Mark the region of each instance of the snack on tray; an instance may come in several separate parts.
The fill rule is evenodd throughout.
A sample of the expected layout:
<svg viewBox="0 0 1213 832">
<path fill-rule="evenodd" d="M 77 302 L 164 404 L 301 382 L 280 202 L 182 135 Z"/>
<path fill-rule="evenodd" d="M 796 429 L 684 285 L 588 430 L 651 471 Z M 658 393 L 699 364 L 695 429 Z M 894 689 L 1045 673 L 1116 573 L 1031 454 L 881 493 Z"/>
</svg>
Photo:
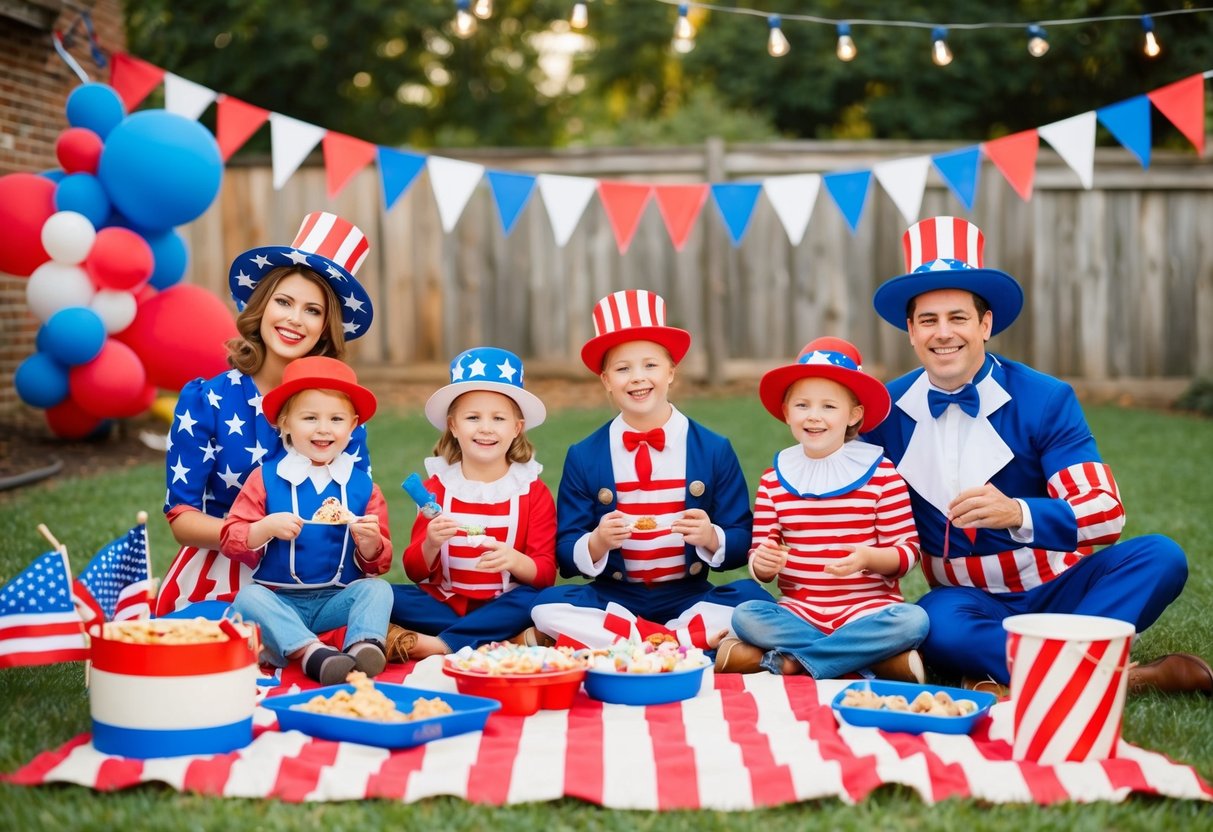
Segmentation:
<svg viewBox="0 0 1213 832">
<path fill-rule="evenodd" d="M 188 619 L 144 619 L 104 623 L 102 633 L 104 639 L 126 643 L 164 645 L 179 645 L 229 641 L 230 637 L 221 627 L 219 622 L 202 618 Z M 247 630 L 240 625 L 235 625 L 243 635 L 248 636 Z"/>
<path fill-rule="evenodd" d="M 633 523 L 633 529 L 639 531 L 650 531 L 658 528 L 657 519 L 652 516 L 643 516 L 636 519 Z"/>
<path fill-rule="evenodd" d="M 329 697 L 318 695 L 303 704 L 292 706 L 296 709 L 324 715 L 350 717 L 394 723 L 415 721 L 454 713 L 449 704 L 437 697 L 430 699 L 420 697 L 414 700 L 412 712 L 404 713 L 398 710 L 395 702 L 374 687 L 373 681 L 360 671 L 353 671 L 347 675 L 347 682 L 355 687 L 354 693 L 344 690 L 338 690 Z"/>
<path fill-rule="evenodd" d="M 946 691 L 938 691 L 932 695 L 929 691 L 921 691 L 912 703 L 908 703 L 903 695 L 881 696 L 869 690 L 854 688 L 847 690 L 841 703 L 843 707 L 892 710 L 934 716 L 966 716 L 977 711 L 976 703 L 968 699 L 953 700 Z"/>
<path fill-rule="evenodd" d="M 467 646 L 445 657 L 446 664 L 452 669 L 464 672 L 496 676 L 560 672 L 584 669 L 588 663 L 588 651 L 562 647 L 528 646 L 504 642 L 493 642 L 473 650 Z"/>
<path fill-rule="evenodd" d="M 311 521 L 316 523 L 333 524 L 345 524 L 354 522 L 359 518 L 351 512 L 335 497 L 327 497 L 313 515 Z"/>
<path fill-rule="evenodd" d="M 642 641 L 620 641 L 608 648 L 602 648 L 591 651 L 591 669 L 599 671 L 638 674 L 662 673 L 700 668 L 710 663 L 703 650 L 697 647 L 680 646 L 673 637 L 665 634 L 655 634 Z"/>
</svg>

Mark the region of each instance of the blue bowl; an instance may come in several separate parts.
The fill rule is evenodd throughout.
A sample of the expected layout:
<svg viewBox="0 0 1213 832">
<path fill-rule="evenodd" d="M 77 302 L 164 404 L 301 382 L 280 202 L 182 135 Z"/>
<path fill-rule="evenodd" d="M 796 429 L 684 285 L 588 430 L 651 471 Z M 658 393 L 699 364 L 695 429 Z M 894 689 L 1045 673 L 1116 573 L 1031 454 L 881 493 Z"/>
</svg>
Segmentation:
<svg viewBox="0 0 1213 832">
<path fill-rule="evenodd" d="M 656 705 L 679 701 L 694 697 L 700 690 L 706 665 L 702 667 L 661 673 L 627 673 L 593 669 L 587 671 L 584 684 L 587 695 L 601 701 L 615 704 L 638 705 Z"/>
<path fill-rule="evenodd" d="M 407 722 L 388 722 L 352 717 L 319 714 L 292 707 L 308 702 L 317 695 L 328 697 L 340 690 L 354 691 L 353 685 L 338 685 L 309 690 L 302 693 L 265 698 L 260 705 L 276 712 L 280 731 L 295 730 L 322 739 L 357 743 L 384 748 L 409 748 L 434 740 L 483 729 L 489 715 L 501 708 L 500 702 L 486 698 L 421 689 L 386 683 L 376 683 L 374 687 L 395 702 L 398 710 L 409 712 L 418 697 L 443 699 L 454 711 L 450 714 Z"/>
<path fill-rule="evenodd" d="M 886 731 L 919 734 L 926 732 L 953 734 L 969 734 L 978 722 L 984 719 L 997 697 L 991 693 L 944 686 L 874 680 L 868 683 L 861 681 L 849 685 L 837 694 L 832 702 L 832 707 L 839 720 L 855 726 L 879 728 Z M 956 700 L 967 699 L 977 704 L 977 711 L 964 716 L 936 716 L 906 712 L 841 706 L 847 690 L 864 688 L 869 683 L 871 692 L 881 696 L 902 695 L 911 703 L 923 690 L 933 695 L 941 690 Z"/>
</svg>

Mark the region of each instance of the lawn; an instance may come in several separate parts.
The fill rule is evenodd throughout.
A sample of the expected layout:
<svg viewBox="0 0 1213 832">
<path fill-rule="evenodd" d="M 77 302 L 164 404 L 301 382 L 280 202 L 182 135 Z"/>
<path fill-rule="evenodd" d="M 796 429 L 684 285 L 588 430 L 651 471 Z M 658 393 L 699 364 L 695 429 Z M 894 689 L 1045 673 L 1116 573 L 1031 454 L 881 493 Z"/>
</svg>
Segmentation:
<svg viewBox="0 0 1213 832">
<path fill-rule="evenodd" d="M 73 786 L 28 788 L 0 785 L 5 810 L 0 828 L 275 829 L 315 828 L 330 830 L 381 828 L 389 824 L 410 828 L 529 830 L 534 829 L 801 829 L 808 825 L 840 829 L 1159 829 L 1213 827 L 1213 808 L 1188 801 L 1133 799 L 1122 805 L 985 807 L 968 800 L 927 807 L 905 790 L 888 788 L 856 807 L 828 801 L 739 814 L 708 812 L 649 813 L 610 811 L 573 801 L 503 808 L 482 807 L 447 798 L 409 805 L 371 801 L 347 804 L 290 805 L 274 801 L 222 800 L 185 795 L 153 785 L 105 795 Z M 1136 644 L 1133 657 L 1144 660 L 1172 650 L 1213 655 L 1213 515 L 1207 502 L 1213 491 L 1213 422 L 1188 416 L 1093 406 L 1087 411 L 1102 452 L 1115 471 L 1129 513 L 1126 537 L 1159 531 L 1173 536 L 1189 554 L 1191 573 L 1184 594 Z M 47 548 L 34 527 L 44 521 L 69 548 L 74 568 L 80 569 L 94 551 L 129 528 L 138 509 L 148 510 L 154 570 L 162 576 L 176 549 L 158 512 L 165 486 L 161 466 L 142 466 L 87 479 L 58 479 L 0 495 L 0 576 L 5 582 Z M 81 664 L 0 670 L 0 698 L 5 704 L 0 733 L 0 770 L 11 771 L 90 727 Z M 1123 719 L 1125 739 L 1194 765 L 1206 779 L 1213 778 L 1213 705 L 1207 697 L 1132 697 Z M 417 413 L 383 412 L 370 427 L 375 477 L 389 498 L 396 551 L 405 543 L 415 509 L 398 485 L 410 471 L 419 470 L 435 439 L 433 428 Z M 786 429 L 772 420 L 754 399 L 703 398 L 683 403 L 688 414 L 732 438 L 752 486 L 776 450 L 787 444 Z M 531 436 L 546 467 L 544 478 L 555 493 L 565 448 L 610 416 L 604 409 L 559 411 Z M 912 599 L 926 589 L 917 573 L 902 584 Z M 389 578 L 404 580 L 398 565 Z"/>
</svg>

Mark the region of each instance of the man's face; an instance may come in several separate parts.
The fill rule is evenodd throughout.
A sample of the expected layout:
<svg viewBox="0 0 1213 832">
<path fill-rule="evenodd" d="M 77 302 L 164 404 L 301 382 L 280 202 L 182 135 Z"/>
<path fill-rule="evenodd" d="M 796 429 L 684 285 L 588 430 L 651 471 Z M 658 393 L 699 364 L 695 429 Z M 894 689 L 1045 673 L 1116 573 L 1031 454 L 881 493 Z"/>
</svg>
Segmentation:
<svg viewBox="0 0 1213 832">
<path fill-rule="evenodd" d="M 972 293 L 963 290 L 945 289 L 925 293 L 916 297 L 912 314 L 907 322 L 910 341 L 931 382 L 943 390 L 954 390 L 971 381 L 983 365 L 985 358 L 984 344 L 990 338 L 993 315 L 991 310 L 979 316 Z"/>
</svg>

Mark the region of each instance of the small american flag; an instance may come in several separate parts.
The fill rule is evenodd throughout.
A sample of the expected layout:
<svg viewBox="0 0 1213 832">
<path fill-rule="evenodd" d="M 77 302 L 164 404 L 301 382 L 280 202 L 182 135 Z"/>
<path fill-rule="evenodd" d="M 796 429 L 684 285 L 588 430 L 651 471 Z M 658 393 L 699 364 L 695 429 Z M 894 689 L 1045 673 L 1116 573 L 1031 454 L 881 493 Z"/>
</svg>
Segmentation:
<svg viewBox="0 0 1213 832">
<path fill-rule="evenodd" d="M 147 541 L 146 524 L 141 523 L 98 551 L 74 583 L 74 595 L 82 619 L 87 625 L 97 621 L 119 621 L 149 616 L 151 612 L 151 580 Z"/>
<path fill-rule="evenodd" d="M 65 551 L 51 551 L 42 555 L 0 590 L 0 668 L 85 660 L 89 653 L 82 621 L 73 606 L 70 573 Z"/>
</svg>

